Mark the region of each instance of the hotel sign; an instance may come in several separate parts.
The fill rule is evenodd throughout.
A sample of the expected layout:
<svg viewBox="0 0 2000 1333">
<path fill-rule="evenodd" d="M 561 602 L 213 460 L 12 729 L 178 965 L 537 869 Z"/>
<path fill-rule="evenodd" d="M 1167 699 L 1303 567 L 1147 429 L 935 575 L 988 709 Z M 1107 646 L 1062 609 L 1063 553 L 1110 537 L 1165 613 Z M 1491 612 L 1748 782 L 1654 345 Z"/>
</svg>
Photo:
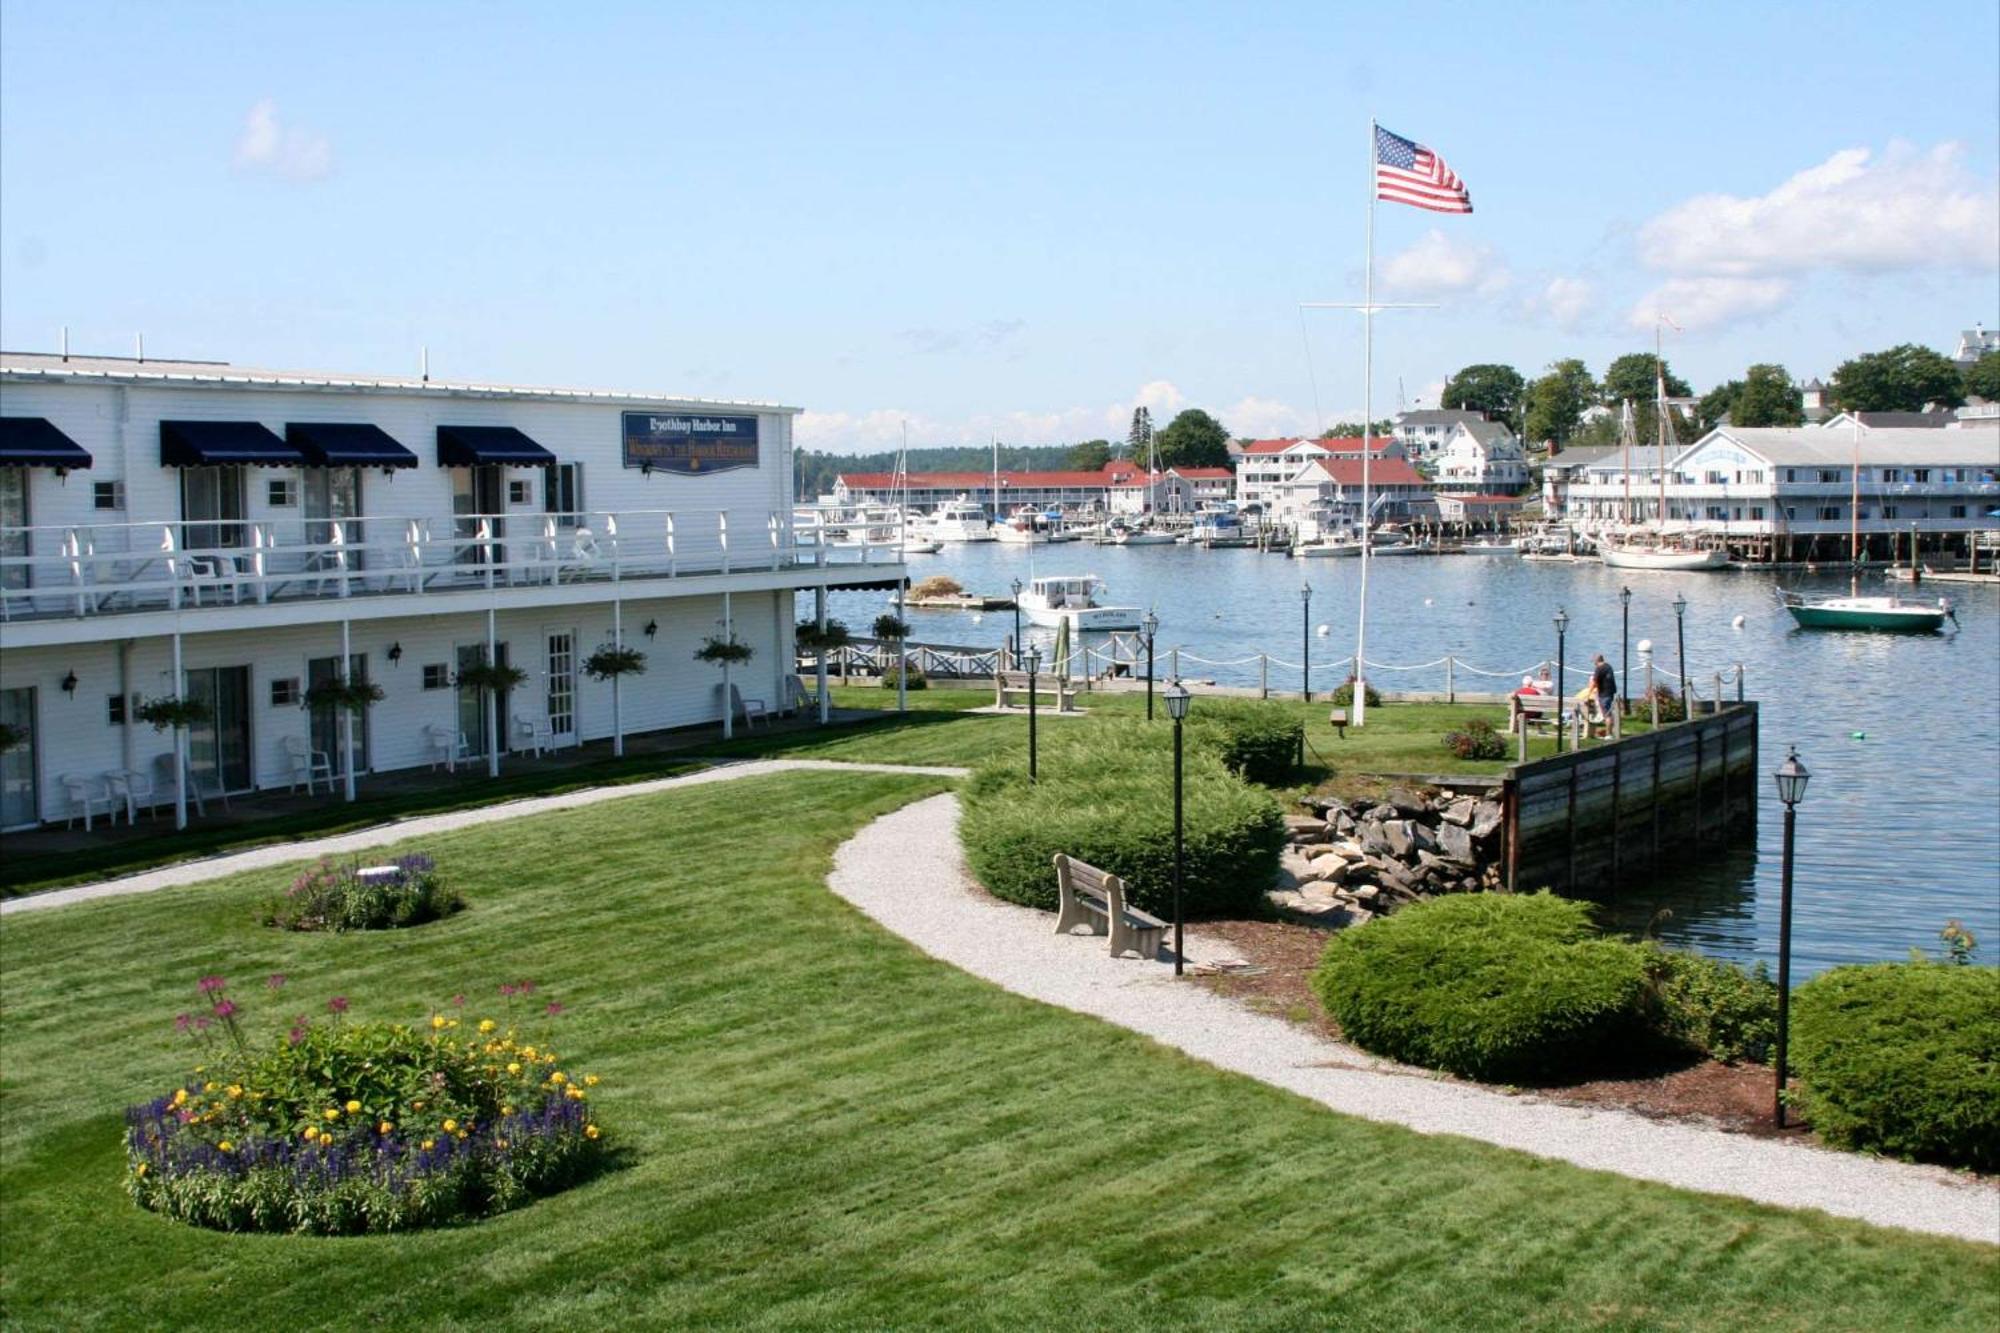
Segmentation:
<svg viewBox="0 0 2000 1333">
<path fill-rule="evenodd" d="M 694 475 L 758 466 L 758 417 L 678 413 L 628 412 L 623 414 L 623 466 Z"/>
</svg>

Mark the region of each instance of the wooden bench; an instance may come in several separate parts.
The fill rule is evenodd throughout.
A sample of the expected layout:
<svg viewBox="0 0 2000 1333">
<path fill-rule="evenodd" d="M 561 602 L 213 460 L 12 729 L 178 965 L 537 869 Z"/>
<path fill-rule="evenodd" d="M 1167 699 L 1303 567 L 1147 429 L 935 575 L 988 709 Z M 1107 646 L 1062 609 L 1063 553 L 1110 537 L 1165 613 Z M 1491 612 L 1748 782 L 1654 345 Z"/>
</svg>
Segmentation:
<svg viewBox="0 0 2000 1333">
<path fill-rule="evenodd" d="M 1531 726 L 1553 731 L 1559 725 L 1564 709 L 1563 701 L 1553 694 L 1517 694 L 1510 695 L 1510 730 L 1519 730 Z"/>
<path fill-rule="evenodd" d="M 1169 924 L 1128 904 L 1126 887 L 1121 878 L 1060 853 L 1052 857 L 1058 880 L 1059 910 L 1056 933 L 1063 935 L 1072 934 L 1080 926 L 1089 926 L 1093 935 L 1109 935 L 1109 953 L 1114 957 L 1122 957 L 1129 952 L 1137 952 L 1143 960 L 1157 958 Z"/>
<path fill-rule="evenodd" d="M 1076 712 L 1077 691 L 1057 676 L 1036 675 L 1033 690 L 1038 701 L 1045 698 L 1055 698 L 1058 712 Z M 995 672 L 996 706 L 1003 708 L 1017 705 L 1010 704 L 1011 699 L 1030 693 L 1030 678 L 1027 672 L 1003 671 Z"/>
</svg>

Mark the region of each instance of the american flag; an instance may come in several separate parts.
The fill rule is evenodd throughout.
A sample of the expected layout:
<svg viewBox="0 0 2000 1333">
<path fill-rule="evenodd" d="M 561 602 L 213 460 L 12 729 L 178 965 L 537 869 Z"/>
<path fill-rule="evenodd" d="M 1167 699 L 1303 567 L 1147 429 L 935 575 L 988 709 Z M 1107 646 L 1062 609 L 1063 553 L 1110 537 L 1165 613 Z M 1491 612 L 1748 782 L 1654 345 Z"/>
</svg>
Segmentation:
<svg viewBox="0 0 2000 1333">
<path fill-rule="evenodd" d="M 1473 210 L 1469 195 L 1463 183 L 1441 158 L 1430 149 L 1377 126 L 1375 130 L 1376 198 L 1402 203 L 1433 211 L 1470 214 Z"/>
</svg>

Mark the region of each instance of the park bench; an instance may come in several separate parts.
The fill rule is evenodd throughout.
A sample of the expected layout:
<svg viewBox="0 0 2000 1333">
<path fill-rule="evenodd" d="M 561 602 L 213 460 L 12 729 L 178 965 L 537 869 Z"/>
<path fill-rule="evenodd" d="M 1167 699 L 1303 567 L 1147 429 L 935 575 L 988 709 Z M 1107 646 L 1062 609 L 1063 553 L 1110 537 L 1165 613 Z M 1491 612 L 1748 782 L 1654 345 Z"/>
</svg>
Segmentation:
<svg viewBox="0 0 2000 1333">
<path fill-rule="evenodd" d="M 1044 698 L 1055 698 L 1059 712 L 1076 712 L 1077 691 L 1065 681 L 1053 676 L 1038 676 L 1034 679 L 1033 692 L 1038 701 Z M 1031 693 L 1029 673 L 1001 670 L 995 674 L 996 706 L 1002 708 L 1014 706 L 1009 700 Z"/>
<path fill-rule="evenodd" d="M 1520 730 L 1527 727 L 1553 731 L 1560 723 L 1564 709 L 1564 702 L 1553 694 L 1511 694 L 1510 730 Z"/>
<path fill-rule="evenodd" d="M 1109 935 L 1109 953 L 1116 958 L 1135 951 L 1144 959 L 1156 958 L 1169 924 L 1128 904 L 1124 880 L 1059 852 L 1053 858 L 1058 880 L 1059 910 L 1056 933 L 1066 935 L 1087 924 L 1093 935 Z"/>
</svg>

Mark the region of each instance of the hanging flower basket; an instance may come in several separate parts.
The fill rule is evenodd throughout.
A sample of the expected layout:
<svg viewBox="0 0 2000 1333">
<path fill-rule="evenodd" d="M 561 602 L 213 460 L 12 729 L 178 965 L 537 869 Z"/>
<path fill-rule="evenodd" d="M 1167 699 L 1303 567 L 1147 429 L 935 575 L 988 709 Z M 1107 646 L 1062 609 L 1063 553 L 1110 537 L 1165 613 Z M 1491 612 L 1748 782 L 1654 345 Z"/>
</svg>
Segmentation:
<svg viewBox="0 0 2000 1333">
<path fill-rule="evenodd" d="M 637 649 L 604 644 L 597 648 L 582 664 L 583 672 L 593 680 L 607 680 L 628 674 L 643 674 L 646 669 L 646 655 Z"/>
<path fill-rule="evenodd" d="M 9 723 L 0 723 L 0 753 L 5 753 L 26 744 L 29 737 L 28 729 Z"/>
<path fill-rule="evenodd" d="M 383 700 L 385 693 L 381 686 L 365 679 L 355 679 L 344 682 L 338 679 L 330 679 L 316 683 L 305 692 L 302 705 L 309 710 L 332 709 L 344 709 L 358 713 Z"/>
<path fill-rule="evenodd" d="M 528 675 L 524 669 L 510 664 L 492 664 L 481 662 L 460 668 L 456 680 L 460 687 L 482 691 L 503 692 L 518 688 L 527 683 Z"/>
<path fill-rule="evenodd" d="M 134 712 L 139 721 L 150 724 L 158 732 L 189 727 L 209 719 L 213 712 L 205 701 L 170 696 L 144 700 Z"/>
<path fill-rule="evenodd" d="M 873 622 L 872 631 L 874 637 L 878 639 L 899 642 L 909 637 L 910 629 L 907 623 L 893 613 L 884 613 Z"/>
<path fill-rule="evenodd" d="M 732 637 L 710 636 L 694 654 L 696 660 L 716 664 L 740 665 L 749 662 L 754 654 L 750 645 Z"/>
<path fill-rule="evenodd" d="M 823 632 L 815 621 L 800 622 L 795 628 L 795 644 L 801 651 L 822 654 L 846 647 L 851 641 L 851 634 L 844 623 L 836 619 L 829 619 Z"/>
</svg>

